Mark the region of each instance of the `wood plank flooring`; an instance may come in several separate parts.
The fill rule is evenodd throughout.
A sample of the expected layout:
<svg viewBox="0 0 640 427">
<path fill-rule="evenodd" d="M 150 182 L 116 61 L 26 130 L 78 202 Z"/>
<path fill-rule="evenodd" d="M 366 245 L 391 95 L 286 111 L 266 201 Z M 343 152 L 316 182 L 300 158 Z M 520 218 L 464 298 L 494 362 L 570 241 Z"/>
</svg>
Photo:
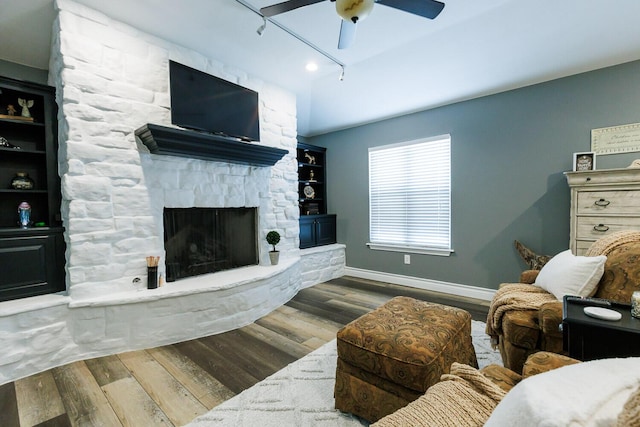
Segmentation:
<svg viewBox="0 0 640 427">
<path fill-rule="evenodd" d="M 183 425 L 334 338 L 339 328 L 397 295 L 402 295 L 463 308 L 470 312 L 474 319 L 485 321 L 488 309 L 488 302 L 456 297 L 384 283 L 348 277 L 342 277 L 301 291 L 290 302 L 252 324 L 234 331 L 166 346 L 76 362 L 0 386 L 0 427 L 21 426 L 178 426 Z"/>
</svg>

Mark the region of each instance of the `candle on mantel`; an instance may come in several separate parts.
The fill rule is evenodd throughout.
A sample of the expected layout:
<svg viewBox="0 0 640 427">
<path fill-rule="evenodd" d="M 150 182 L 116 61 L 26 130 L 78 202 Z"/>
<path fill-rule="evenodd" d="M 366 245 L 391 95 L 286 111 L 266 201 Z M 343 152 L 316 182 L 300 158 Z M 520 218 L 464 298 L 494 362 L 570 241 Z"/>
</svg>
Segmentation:
<svg viewBox="0 0 640 427">
<path fill-rule="evenodd" d="M 631 315 L 636 318 L 640 318 L 640 291 L 634 291 L 631 298 L 631 305 L 632 303 L 631 311 Z"/>
</svg>

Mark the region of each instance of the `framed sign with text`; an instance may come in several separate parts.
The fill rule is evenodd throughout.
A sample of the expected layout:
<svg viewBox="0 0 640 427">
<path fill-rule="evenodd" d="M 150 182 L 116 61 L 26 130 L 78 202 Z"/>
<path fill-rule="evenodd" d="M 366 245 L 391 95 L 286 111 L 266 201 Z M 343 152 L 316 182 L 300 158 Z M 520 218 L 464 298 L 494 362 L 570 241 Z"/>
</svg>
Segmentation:
<svg viewBox="0 0 640 427">
<path fill-rule="evenodd" d="M 598 155 L 602 155 L 615 154 L 640 151 L 640 123 L 629 124 L 604 128 L 592 129 L 591 134 L 591 150 Z"/>
<path fill-rule="evenodd" d="M 585 152 L 581 153 L 573 153 L 573 171 L 584 171 L 595 170 L 596 160 L 596 156 L 594 152 Z"/>
</svg>

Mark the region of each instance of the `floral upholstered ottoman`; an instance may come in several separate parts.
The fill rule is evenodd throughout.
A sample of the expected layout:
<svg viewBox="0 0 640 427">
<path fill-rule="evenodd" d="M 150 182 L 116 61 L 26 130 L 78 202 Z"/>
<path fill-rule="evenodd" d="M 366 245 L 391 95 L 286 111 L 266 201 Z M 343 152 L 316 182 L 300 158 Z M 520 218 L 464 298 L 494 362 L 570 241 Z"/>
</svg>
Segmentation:
<svg viewBox="0 0 640 427">
<path fill-rule="evenodd" d="M 397 297 L 348 324 L 337 332 L 337 365 L 335 391 L 335 407 L 339 410 L 351 413 L 373 422 L 395 411 L 421 396 L 432 385 L 438 382 L 442 374 L 448 373 L 452 363 L 456 362 L 477 367 L 477 361 L 471 338 L 471 315 L 465 310 L 405 297 Z"/>
</svg>

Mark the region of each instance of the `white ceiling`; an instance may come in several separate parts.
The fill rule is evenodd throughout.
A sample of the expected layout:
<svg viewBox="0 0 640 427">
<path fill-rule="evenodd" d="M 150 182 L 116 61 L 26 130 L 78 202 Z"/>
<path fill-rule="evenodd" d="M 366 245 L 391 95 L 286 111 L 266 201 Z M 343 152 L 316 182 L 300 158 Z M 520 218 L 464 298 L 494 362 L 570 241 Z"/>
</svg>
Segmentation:
<svg viewBox="0 0 640 427">
<path fill-rule="evenodd" d="M 339 82 L 340 67 L 270 23 L 261 38 L 256 32 L 263 19 L 234 0 L 76 0 L 115 19 L 167 40 L 185 46 L 295 92 L 298 100 L 298 133 L 310 136 L 536 83 L 633 60 L 640 59 L 640 0 L 446 0 L 443 12 L 434 20 L 424 19 L 378 4 L 368 18 L 359 23 L 355 43 L 348 50 L 337 50 L 340 23 L 332 2 L 326 1 L 277 16 L 276 20 L 346 65 L 345 78 Z M 0 59 L 47 70 L 54 0 L 0 0 Z M 283 0 L 244 0 L 257 9 Z M 304 65 L 314 59 L 321 68 L 314 73 L 305 72 Z"/>
</svg>

